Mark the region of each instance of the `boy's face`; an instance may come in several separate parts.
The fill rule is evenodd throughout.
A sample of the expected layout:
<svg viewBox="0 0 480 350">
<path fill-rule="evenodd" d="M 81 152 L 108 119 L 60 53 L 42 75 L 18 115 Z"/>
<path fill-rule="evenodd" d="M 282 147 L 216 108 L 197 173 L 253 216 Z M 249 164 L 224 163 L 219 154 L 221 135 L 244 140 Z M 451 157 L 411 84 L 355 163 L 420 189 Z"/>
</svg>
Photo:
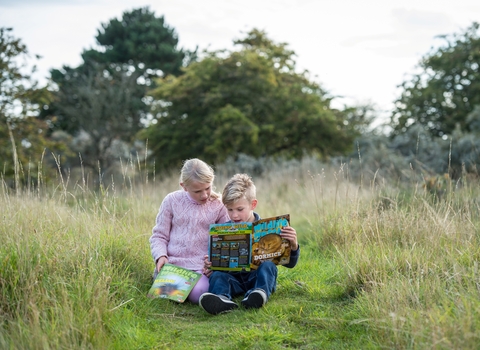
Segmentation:
<svg viewBox="0 0 480 350">
<path fill-rule="evenodd" d="M 257 200 L 255 199 L 250 202 L 247 199 L 243 198 L 238 200 L 233 203 L 226 206 L 230 219 L 235 222 L 254 222 L 254 217 L 253 211 L 257 204 Z"/>
<path fill-rule="evenodd" d="M 193 182 L 188 185 L 188 186 L 182 183 L 179 184 L 184 188 L 184 190 L 188 192 L 192 199 L 196 201 L 199 204 L 205 204 L 210 196 L 211 195 L 212 187 L 212 183 L 204 183 L 193 181 Z"/>
</svg>

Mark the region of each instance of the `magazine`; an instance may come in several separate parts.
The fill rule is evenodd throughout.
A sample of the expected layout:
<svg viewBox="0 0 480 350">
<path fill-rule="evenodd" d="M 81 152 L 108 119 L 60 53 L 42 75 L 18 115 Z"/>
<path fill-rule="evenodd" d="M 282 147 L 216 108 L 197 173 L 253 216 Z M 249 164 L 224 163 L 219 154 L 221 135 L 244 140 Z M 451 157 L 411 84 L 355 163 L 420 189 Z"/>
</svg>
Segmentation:
<svg viewBox="0 0 480 350">
<path fill-rule="evenodd" d="M 166 263 L 162 268 L 156 277 L 147 295 L 149 298 L 166 298 L 181 303 L 185 301 L 193 288 L 200 278 L 201 274 L 175 265 Z"/>
<path fill-rule="evenodd" d="M 291 250 L 290 242 L 280 236 L 281 228 L 290 225 L 290 214 L 285 214 L 279 216 L 271 217 L 259 220 L 252 223 L 248 222 L 215 224 L 210 224 L 209 258 L 212 270 L 235 271 L 249 271 L 252 269 L 257 269 L 261 262 L 268 260 L 273 262 L 278 265 L 285 265 L 289 263 Z"/>
</svg>

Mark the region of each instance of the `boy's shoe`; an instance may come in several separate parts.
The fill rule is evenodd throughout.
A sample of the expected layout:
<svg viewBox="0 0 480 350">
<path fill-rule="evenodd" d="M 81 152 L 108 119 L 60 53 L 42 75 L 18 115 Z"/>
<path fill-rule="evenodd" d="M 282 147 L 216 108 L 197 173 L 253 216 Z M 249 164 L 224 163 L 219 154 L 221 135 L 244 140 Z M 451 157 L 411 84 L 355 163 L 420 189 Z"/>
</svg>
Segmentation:
<svg viewBox="0 0 480 350">
<path fill-rule="evenodd" d="M 199 305 L 207 312 L 214 315 L 230 311 L 238 307 L 236 303 L 230 300 L 226 297 L 222 295 L 218 295 L 211 293 L 205 293 L 200 296 L 199 301 Z"/>
<path fill-rule="evenodd" d="M 267 301 L 267 296 L 265 292 L 261 289 L 254 289 L 250 294 L 241 301 L 242 305 L 246 308 L 259 308 L 263 306 Z"/>
</svg>

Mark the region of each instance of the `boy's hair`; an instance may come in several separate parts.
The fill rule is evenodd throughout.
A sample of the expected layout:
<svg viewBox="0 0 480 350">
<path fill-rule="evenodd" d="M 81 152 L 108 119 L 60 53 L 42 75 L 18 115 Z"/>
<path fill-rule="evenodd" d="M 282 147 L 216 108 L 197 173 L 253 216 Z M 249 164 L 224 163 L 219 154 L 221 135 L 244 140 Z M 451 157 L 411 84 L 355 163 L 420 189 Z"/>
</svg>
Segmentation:
<svg viewBox="0 0 480 350">
<path fill-rule="evenodd" d="M 213 183 L 215 176 L 213 168 L 203 161 L 197 158 L 193 158 L 185 161 L 181 170 L 179 182 L 185 184 L 183 185 L 188 186 L 194 181 L 202 183 L 212 183 L 212 188 L 211 197 L 218 198 L 219 194 L 213 191 Z"/>
<path fill-rule="evenodd" d="M 256 188 L 250 176 L 246 174 L 236 174 L 228 181 L 223 190 L 222 197 L 222 201 L 224 205 L 228 205 L 232 204 L 240 199 L 245 198 L 250 204 L 256 197 Z"/>
</svg>

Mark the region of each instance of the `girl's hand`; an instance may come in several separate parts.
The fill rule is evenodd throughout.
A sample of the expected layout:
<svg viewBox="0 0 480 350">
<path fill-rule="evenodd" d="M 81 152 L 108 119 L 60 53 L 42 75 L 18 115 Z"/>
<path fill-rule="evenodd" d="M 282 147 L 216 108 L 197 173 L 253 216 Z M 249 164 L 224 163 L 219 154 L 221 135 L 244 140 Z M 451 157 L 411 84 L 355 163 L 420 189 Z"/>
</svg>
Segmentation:
<svg viewBox="0 0 480 350">
<path fill-rule="evenodd" d="M 164 265 L 164 264 L 168 263 L 168 258 L 166 256 L 162 256 L 157 260 L 156 267 L 157 272 L 159 272 Z"/>
<path fill-rule="evenodd" d="M 208 255 L 205 255 L 204 258 L 204 263 L 203 274 L 207 276 L 209 278 L 212 273 L 213 272 L 210 268 L 212 264 L 208 259 Z"/>
<path fill-rule="evenodd" d="M 290 241 L 292 250 L 296 251 L 298 248 L 298 244 L 296 231 L 293 227 L 289 226 L 286 226 L 281 229 L 281 233 L 280 236 Z"/>
</svg>

